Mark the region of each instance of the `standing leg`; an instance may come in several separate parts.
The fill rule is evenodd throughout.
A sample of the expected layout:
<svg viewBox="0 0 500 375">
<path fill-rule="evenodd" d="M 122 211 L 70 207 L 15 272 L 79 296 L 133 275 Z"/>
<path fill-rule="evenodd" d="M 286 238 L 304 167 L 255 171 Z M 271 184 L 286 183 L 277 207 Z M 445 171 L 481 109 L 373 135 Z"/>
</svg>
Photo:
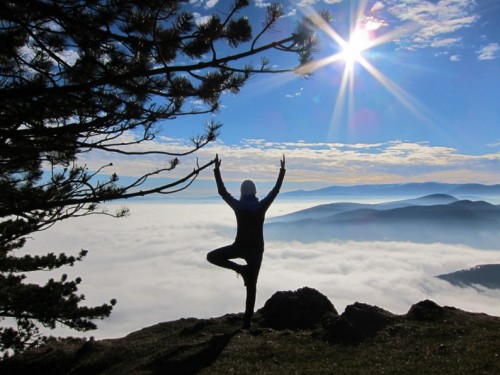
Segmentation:
<svg viewBox="0 0 500 375">
<path fill-rule="evenodd" d="M 250 328 L 251 326 L 251 321 L 254 313 L 254 309 L 256 298 L 256 282 L 255 284 L 249 285 L 246 288 L 246 300 L 244 318 L 243 328 Z"/>
<path fill-rule="evenodd" d="M 246 288 L 246 298 L 244 320 L 243 328 L 250 328 L 251 324 L 251 320 L 253 316 L 256 298 L 257 285 L 257 281 L 261 265 L 262 259 L 262 255 L 260 254 L 256 256 L 246 259 L 247 265 L 243 274 L 244 279 Z"/>
</svg>

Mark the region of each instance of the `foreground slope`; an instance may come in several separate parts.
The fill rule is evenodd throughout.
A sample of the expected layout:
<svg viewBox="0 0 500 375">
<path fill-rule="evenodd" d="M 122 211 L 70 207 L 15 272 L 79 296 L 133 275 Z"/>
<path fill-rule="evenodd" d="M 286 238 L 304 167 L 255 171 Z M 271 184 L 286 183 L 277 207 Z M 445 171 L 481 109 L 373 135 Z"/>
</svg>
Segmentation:
<svg viewBox="0 0 500 375">
<path fill-rule="evenodd" d="M 313 289 L 303 288 L 295 292 L 277 292 L 256 315 L 254 326 L 249 330 L 240 330 L 242 314 L 233 314 L 211 319 L 183 319 L 146 328 L 119 339 L 95 341 L 86 341 L 78 339 L 54 340 L 46 345 L 16 357 L 0 362 L 0 374 L 245 374 L 404 374 L 496 374 L 500 373 L 500 318 L 481 314 L 465 312 L 451 307 L 441 307 L 431 301 L 423 301 L 415 305 L 405 315 L 396 315 L 374 306 L 358 303 L 348 306 L 340 316 L 333 307 L 325 306 L 325 297 Z M 308 320 L 310 312 L 323 309 L 323 316 Z"/>
</svg>

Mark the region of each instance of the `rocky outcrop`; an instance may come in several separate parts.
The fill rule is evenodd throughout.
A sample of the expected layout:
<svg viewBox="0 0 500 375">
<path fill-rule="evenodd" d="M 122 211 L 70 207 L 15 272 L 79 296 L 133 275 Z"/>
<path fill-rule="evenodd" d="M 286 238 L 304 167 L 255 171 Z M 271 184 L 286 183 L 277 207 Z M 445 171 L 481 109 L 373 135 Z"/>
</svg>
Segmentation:
<svg viewBox="0 0 500 375">
<path fill-rule="evenodd" d="M 434 302 L 429 300 L 425 300 L 413 305 L 408 312 L 407 315 L 408 318 L 418 320 L 425 321 L 425 320 L 429 321 L 433 321 L 443 316 L 445 311 L 445 309 Z"/>
<path fill-rule="evenodd" d="M 357 302 L 347 307 L 342 315 L 332 317 L 325 323 L 325 335 L 327 340 L 332 343 L 344 342 L 349 343 L 359 342 L 374 335 L 389 324 L 394 322 L 397 318 L 397 316 L 389 312 L 378 307 Z"/>
<path fill-rule="evenodd" d="M 311 329 L 321 324 L 326 316 L 337 316 L 338 314 L 334 306 L 326 296 L 314 289 L 308 287 L 304 287 L 295 291 L 280 291 L 275 293 L 258 312 L 262 317 L 264 326 L 278 330 L 287 329 Z"/>
</svg>

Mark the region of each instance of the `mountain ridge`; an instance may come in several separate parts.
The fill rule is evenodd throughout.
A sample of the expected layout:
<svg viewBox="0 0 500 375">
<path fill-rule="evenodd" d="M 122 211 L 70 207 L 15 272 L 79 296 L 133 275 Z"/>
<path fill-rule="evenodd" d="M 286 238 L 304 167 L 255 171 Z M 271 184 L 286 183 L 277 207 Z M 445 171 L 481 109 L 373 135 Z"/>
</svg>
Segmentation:
<svg viewBox="0 0 500 375">
<path fill-rule="evenodd" d="M 346 186 L 342 186 L 336 185 L 314 190 L 298 190 L 282 193 L 282 197 L 321 197 L 330 196 L 334 197 L 357 196 L 363 196 L 367 195 L 371 197 L 390 196 L 408 196 L 438 194 L 445 194 L 465 196 L 470 195 L 477 195 L 500 196 L 500 184 L 489 185 L 481 184 L 457 184 L 433 182 L 426 182 L 422 183 L 381 184 L 365 184 Z"/>
<path fill-rule="evenodd" d="M 500 241 L 500 206 L 483 201 L 459 200 L 452 196 L 440 194 L 434 194 L 413 199 L 374 204 L 346 203 L 336 203 L 319 205 L 285 215 L 272 218 L 266 223 L 266 238 L 273 240 L 293 240 L 309 243 L 319 241 L 342 240 L 379 241 L 408 241 L 420 243 L 442 242 L 456 244 L 460 243 L 475 247 L 495 249 Z"/>
<path fill-rule="evenodd" d="M 312 218 L 313 214 L 317 219 L 323 215 L 328 216 L 332 215 L 332 211 L 335 213 L 340 213 L 357 209 L 370 208 L 377 208 L 386 209 L 404 207 L 412 205 L 427 205 L 448 203 L 452 203 L 458 201 L 458 199 L 450 195 L 444 194 L 432 194 L 416 198 L 400 200 L 389 202 L 373 204 L 374 203 L 364 203 L 344 202 L 324 204 L 319 205 L 308 208 L 288 214 L 270 218 L 267 222 L 287 221 L 291 221 L 298 217 L 305 218 Z"/>
</svg>

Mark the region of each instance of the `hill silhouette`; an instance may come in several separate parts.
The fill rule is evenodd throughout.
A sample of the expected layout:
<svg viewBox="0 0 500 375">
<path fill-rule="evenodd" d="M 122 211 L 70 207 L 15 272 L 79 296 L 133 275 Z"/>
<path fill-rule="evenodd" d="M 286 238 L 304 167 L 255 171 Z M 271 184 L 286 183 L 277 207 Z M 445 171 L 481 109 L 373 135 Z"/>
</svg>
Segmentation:
<svg viewBox="0 0 500 375">
<path fill-rule="evenodd" d="M 257 313 L 253 328 L 241 331 L 242 314 L 229 314 L 218 318 L 204 319 L 192 318 L 157 324 L 117 339 L 93 341 L 73 338 L 54 340 L 40 347 L 0 362 L 0 373 L 4 375 L 115 374 L 125 375 L 136 374 L 309 374 L 341 373 L 360 374 L 473 374 L 500 374 L 500 318 L 462 311 L 452 307 L 442 307 L 429 300 L 422 301 L 412 306 L 406 314 L 396 315 L 375 306 L 359 303 L 350 304 L 340 316 L 331 302 L 318 291 L 306 287 L 293 292 L 276 292 Z"/>
<path fill-rule="evenodd" d="M 437 276 L 439 278 L 447 281 L 457 286 L 480 286 L 488 288 L 500 288 L 500 264 L 485 264 L 483 265 L 478 265 L 471 268 Z"/>
<path fill-rule="evenodd" d="M 363 196 L 376 197 L 418 196 L 434 194 L 441 194 L 458 195 L 463 197 L 468 196 L 500 196 L 500 184 L 493 185 L 473 184 L 459 184 L 428 182 L 423 183 L 382 184 L 368 184 L 348 186 L 334 186 L 308 191 L 300 190 L 282 193 L 282 196 L 289 197 L 300 197 L 304 198 L 309 197 L 344 197 L 348 196 L 355 197 Z"/>
<path fill-rule="evenodd" d="M 397 241 L 408 241 L 420 243 L 442 242 L 456 244 L 464 244 L 481 248 L 497 248 L 500 240 L 500 206 L 483 201 L 458 200 L 450 195 L 435 194 L 414 199 L 377 204 L 336 203 L 317 206 L 272 219 L 266 224 L 267 238 L 277 240 L 293 240 L 308 242 L 336 240 Z"/>
<path fill-rule="evenodd" d="M 400 200 L 396 201 L 376 204 L 356 203 L 348 203 L 344 202 L 338 203 L 324 204 L 305 209 L 292 213 L 268 219 L 268 223 L 277 222 L 286 222 L 295 221 L 303 219 L 316 219 L 323 218 L 350 211 L 365 209 L 374 209 L 383 210 L 406 207 L 414 205 L 427 205 L 448 204 L 458 201 L 458 199 L 452 196 L 445 194 L 433 194 L 413 199 Z"/>
</svg>

